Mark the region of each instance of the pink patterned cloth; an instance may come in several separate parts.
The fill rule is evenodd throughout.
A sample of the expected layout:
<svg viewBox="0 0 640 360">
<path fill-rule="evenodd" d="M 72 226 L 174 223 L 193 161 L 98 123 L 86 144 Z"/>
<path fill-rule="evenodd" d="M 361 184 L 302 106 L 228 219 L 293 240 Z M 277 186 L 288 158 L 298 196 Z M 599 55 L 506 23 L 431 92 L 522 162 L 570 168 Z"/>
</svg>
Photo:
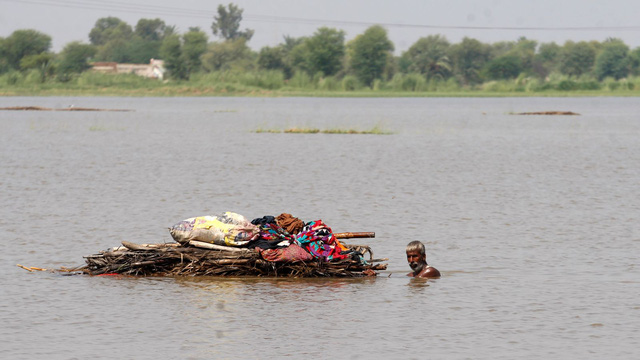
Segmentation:
<svg viewBox="0 0 640 360">
<path fill-rule="evenodd" d="M 267 261 L 276 262 L 287 262 L 308 261 L 313 259 L 313 256 L 301 247 L 295 244 L 291 244 L 290 246 L 284 248 L 270 249 L 263 249 L 256 247 L 256 250 L 259 251 L 263 259 Z"/>
</svg>

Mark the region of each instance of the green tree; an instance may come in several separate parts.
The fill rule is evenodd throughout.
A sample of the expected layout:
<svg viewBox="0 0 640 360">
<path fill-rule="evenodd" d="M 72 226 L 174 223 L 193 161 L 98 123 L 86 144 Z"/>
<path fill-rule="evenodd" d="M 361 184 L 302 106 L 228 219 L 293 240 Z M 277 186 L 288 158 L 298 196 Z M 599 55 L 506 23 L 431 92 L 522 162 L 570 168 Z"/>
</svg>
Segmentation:
<svg viewBox="0 0 640 360">
<path fill-rule="evenodd" d="M 397 68 L 399 72 L 406 74 L 412 72 L 409 70 L 411 65 L 411 61 L 408 57 L 404 56 L 394 56 L 394 61 L 396 69 Z"/>
<path fill-rule="evenodd" d="M 601 80 L 607 77 L 612 77 L 617 80 L 625 77 L 628 75 L 631 58 L 628 57 L 629 49 L 627 45 L 622 41 L 618 39 L 609 39 L 603 43 L 603 49 L 597 56 L 595 62 L 595 72 L 597 77 Z"/>
<path fill-rule="evenodd" d="M 91 44 L 96 45 L 98 48 L 95 58 L 100 61 L 111 61 L 123 63 L 130 62 L 148 62 L 148 57 L 154 54 L 154 48 L 149 49 L 149 43 L 147 43 L 137 35 L 134 35 L 133 30 L 130 25 L 118 18 L 114 17 L 99 18 L 90 32 L 89 36 Z M 158 44 L 156 44 L 155 53 L 157 53 L 157 48 Z"/>
<path fill-rule="evenodd" d="M 558 69 L 559 67 L 560 56 L 562 48 L 554 42 L 549 43 L 544 43 L 540 45 L 538 51 L 534 57 L 532 68 L 533 72 L 540 78 L 544 78 L 554 71 Z"/>
<path fill-rule="evenodd" d="M 533 40 L 526 39 L 525 37 L 520 37 L 516 43 L 513 46 L 505 55 L 517 56 L 520 60 L 523 72 L 531 72 L 534 58 L 536 51 L 537 46 L 537 42 Z"/>
<path fill-rule="evenodd" d="M 629 53 L 630 69 L 631 74 L 636 76 L 640 75 L 640 47 L 637 47 Z"/>
<path fill-rule="evenodd" d="M 312 74 L 313 72 L 312 66 L 310 61 L 311 57 L 309 49 L 307 42 L 308 38 L 302 42 L 297 44 L 290 50 L 288 54 L 288 58 L 292 67 L 293 72 L 303 72 L 308 74 Z"/>
<path fill-rule="evenodd" d="M 11 69 L 16 70 L 20 69 L 20 63 L 23 58 L 48 52 L 51 46 L 51 37 L 35 30 L 29 29 L 23 30 L 16 30 L 2 42 L 2 52 L 5 59 L 7 69 Z"/>
<path fill-rule="evenodd" d="M 164 31 L 163 37 L 162 38 L 172 35 L 178 35 L 178 30 L 176 26 L 174 25 L 166 25 Z"/>
<path fill-rule="evenodd" d="M 381 79 L 389 60 L 393 57 L 392 52 L 394 49 L 393 43 L 388 39 L 386 30 L 382 26 L 375 25 L 368 28 L 363 34 L 359 35 L 349 44 L 350 54 L 350 65 L 352 70 L 363 84 L 371 87 L 375 79 Z"/>
<path fill-rule="evenodd" d="M 40 75 L 40 82 L 44 83 L 48 77 L 52 76 L 54 72 L 53 60 L 54 56 L 52 53 L 43 52 L 38 54 L 25 56 L 20 60 L 20 70 L 27 70 L 34 69 L 38 71 Z"/>
<path fill-rule="evenodd" d="M 130 25 L 118 18 L 114 17 L 107 17 L 98 19 L 89 34 L 89 38 L 92 45 L 104 45 L 113 40 L 128 40 L 132 37 L 133 31 Z"/>
<path fill-rule="evenodd" d="M 134 33 L 142 39 L 146 41 L 161 41 L 165 34 L 166 25 L 164 21 L 158 18 L 154 19 L 140 19 L 136 25 Z"/>
<path fill-rule="evenodd" d="M 291 52 L 294 48 L 304 42 L 307 38 L 308 37 L 299 37 L 297 38 L 286 35 L 284 37 L 283 48 L 287 53 Z"/>
<path fill-rule="evenodd" d="M 509 79 L 516 78 L 522 71 L 522 60 L 518 56 L 512 55 L 504 55 L 490 61 L 487 65 L 484 71 L 486 71 L 487 77 L 494 80 Z"/>
<path fill-rule="evenodd" d="M 109 40 L 106 44 L 97 47 L 97 52 L 95 58 L 99 61 L 109 61 L 121 63 L 128 63 L 133 62 L 131 42 L 127 40 L 119 38 Z"/>
<path fill-rule="evenodd" d="M 190 74 L 200 71 L 202 66 L 201 56 L 206 52 L 208 39 L 207 34 L 197 27 L 193 27 L 181 37 L 183 41 L 182 50 L 182 57 L 188 72 Z"/>
<path fill-rule="evenodd" d="M 258 54 L 257 64 L 260 68 L 270 70 L 278 70 L 282 71 L 286 79 L 290 79 L 294 74 L 294 64 L 298 64 L 307 62 L 303 58 L 308 55 L 306 52 L 306 46 L 303 46 L 294 52 L 294 49 L 306 41 L 307 37 L 300 37 L 296 38 L 285 35 L 282 43 L 274 47 L 263 47 Z M 311 71 L 308 66 L 302 66 L 304 71 Z"/>
<path fill-rule="evenodd" d="M 207 50 L 202 56 L 202 65 L 206 71 L 232 70 L 246 70 L 251 68 L 253 63 L 253 53 L 246 44 L 246 39 L 241 37 L 235 40 L 231 40 L 223 42 L 216 42 L 209 44 Z"/>
<path fill-rule="evenodd" d="M 452 66 L 448 55 L 450 44 L 444 36 L 437 34 L 421 38 L 408 49 L 402 56 L 407 58 L 410 62 L 409 71 L 422 74 L 428 79 L 436 78 L 445 79 L 451 75 Z"/>
<path fill-rule="evenodd" d="M 345 54 L 345 35 L 344 31 L 325 27 L 320 27 L 311 37 L 307 38 L 301 43 L 291 50 L 291 57 L 295 69 L 305 71 L 312 76 L 317 73 L 321 73 L 325 76 L 330 76 L 335 74 L 342 69 L 343 61 Z"/>
<path fill-rule="evenodd" d="M 150 59 L 159 57 L 160 48 L 165 35 L 169 33 L 168 28 L 162 19 L 143 19 L 138 20 L 132 35 L 128 37 L 123 37 L 124 42 L 119 40 L 106 47 L 113 50 L 118 49 L 115 53 L 107 54 L 105 50 L 101 51 L 99 56 L 109 58 L 113 61 L 116 61 L 115 58 L 123 58 L 134 63 L 149 63 Z M 114 39 L 110 39 L 105 45 L 109 44 Z M 114 46 L 115 43 L 119 46 Z"/>
<path fill-rule="evenodd" d="M 510 41 L 502 41 L 500 42 L 492 43 L 490 46 L 490 53 L 491 51 L 490 58 L 491 60 L 502 56 L 505 55 L 514 48 L 515 44 L 514 42 Z"/>
<path fill-rule="evenodd" d="M 142 39 L 139 35 L 133 35 L 129 41 L 120 42 L 116 41 L 118 43 L 123 43 L 122 53 L 121 58 L 124 58 L 133 63 L 149 63 L 150 59 L 157 58 L 159 57 L 162 41 L 158 40 L 151 41 Z"/>
<path fill-rule="evenodd" d="M 88 62 L 96 53 L 97 50 L 95 46 L 78 42 L 71 42 L 65 46 L 59 55 L 59 59 L 58 72 L 64 74 L 75 73 L 79 73 L 89 69 L 91 66 Z"/>
<path fill-rule="evenodd" d="M 247 28 L 243 31 L 239 31 L 243 10 L 234 4 L 230 3 L 226 9 L 223 5 L 219 5 L 217 10 L 218 15 L 214 17 L 214 21 L 211 26 L 213 34 L 220 37 L 226 41 L 239 39 L 240 38 L 244 38 L 247 42 L 251 39 L 255 31 Z"/>
<path fill-rule="evenodd" d="M 188 72 L 184 61 L 182 57 L 182 45 L 180 36 L 174 34 L 165 37 L 160 48 L 160 54 L 164 61 L 164 66 L 167 72 L 169 78 L 180 80 L 188 79 Z"/>
<path fill-rule="evenodd" d="M 452 46 L 450 50 L 450 57 L 453 63 L 454 72 L 459 76 L 464 84 L 477 84 L 482 82 L 481 71 L 489 60 L 490 56 L 490 50 L 489 46 L 475 39 L 465 37 L 460 43 Z"/>
<path fill-rule="evenodd" d="M 593 45 L 587 42 L 583 41 L 576 43 L 572 41 L 567 41 L 564 45 L 560 54 L 560 71 L 564 74 L 572 76 L 578 76 L 589 73 L 593 68 L 595 61 L 596 51 Z"/>
<path fill-rule="evenodd" d="M 4 38 L 0 37 L 0 74 L 2 74 L 8 71 L 9 67 L 7 51 Z"/>
<path fill-rule="evenodd" d="M 272 70 L 281 70 L 285 74 L 287 68 L 286 57 L 286 52 L 283 46 L 279 46 L 273 47 L 266 46 L 260 49 L 257 60 L 257 64 L 261 69 Z"/>
</svg>

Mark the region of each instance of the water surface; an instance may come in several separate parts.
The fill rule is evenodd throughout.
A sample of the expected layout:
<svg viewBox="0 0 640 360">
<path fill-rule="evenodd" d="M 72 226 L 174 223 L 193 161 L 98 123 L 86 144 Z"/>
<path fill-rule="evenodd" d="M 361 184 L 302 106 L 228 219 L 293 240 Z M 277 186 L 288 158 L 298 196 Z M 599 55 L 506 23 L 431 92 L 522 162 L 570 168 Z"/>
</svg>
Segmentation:
<svg viewBox="0 0 640 360">
<path fill-rule="evenodd" d="M 90 107 L 135 110 L 131 112 L 0 112 L 0 227 L 1 251 L 0 333 L 3 358 L 47 359 L 180 358 L 377 358 L 500 359 L 529 358 L 569 359 L 637 357 L 640 334 L 639 230 L 640 124 L 637 120 L 637 98 L 365 99 L 270 98 L 118 98 L 0 97 L 0 106 Z M 81 265 L 84 257 L 122 242 L 172 242 L 167 227 L 185 218 L 233 210 L 250 218 L 287 212 L 307 221 L 321 219 L 336 231 L 376 231 L 376 238 L 357 241 L 372 246 L 376 257 L 389 257 L 389 270 L 372 279 L 113 278 L 27 273 L 14 264 L 52 268 Z M 426 281 L 406 278 L 405 244 L 420 239 L 427 245 L 428 261 L 443 273 L 442 279 Z M 295 127 L 372 129 L 375 125 L 390 130 L 394 135 L 258 134 L 254 130 Z M 569 110 L 581 116 L 511 116 L 511 112 Z"/>
</svg>

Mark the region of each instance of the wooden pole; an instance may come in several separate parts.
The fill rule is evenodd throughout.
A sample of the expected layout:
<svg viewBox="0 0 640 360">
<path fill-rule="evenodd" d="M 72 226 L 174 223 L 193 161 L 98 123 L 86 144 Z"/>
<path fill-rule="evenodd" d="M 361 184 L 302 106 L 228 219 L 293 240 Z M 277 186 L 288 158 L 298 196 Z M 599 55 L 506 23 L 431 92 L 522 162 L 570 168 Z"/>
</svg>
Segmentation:
<svg viewBox="0 0 640 360">
<path fill-rule="evenodd" d="M 193 240 L 189 240 L 189 244 L 195 247 L 203 248 L 208 249 L 224 251 L 228 251 L 242 253 L 246 253 L 248 252 L 253 254 L 254 250 L 243 248 L 237 248 L 225 246 L 222 246 L 204 242 Z"/>
<path fill-rule="evenodd" d="M 343 233 L 334 233 L 334 236 L 339 239 L 356 238 L 375 238 L 375 232 L 345 232 Z"/>
</svg>

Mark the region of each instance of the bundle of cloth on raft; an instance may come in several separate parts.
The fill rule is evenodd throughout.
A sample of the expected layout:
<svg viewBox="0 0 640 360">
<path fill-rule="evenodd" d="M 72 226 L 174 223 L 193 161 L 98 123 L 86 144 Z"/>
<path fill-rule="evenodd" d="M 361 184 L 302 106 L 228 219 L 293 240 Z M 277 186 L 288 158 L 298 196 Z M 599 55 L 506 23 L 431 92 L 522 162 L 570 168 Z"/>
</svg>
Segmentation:
<svg viewBox="0 0 640 360">
<path fill-rule="evenodd" d="M 189 245 L 192 240 L 223 246 L 255 249 L 264 260 L 275 262 L 291 262 L 318 259 L 329 261 L 352 259 L 365 263 L 362 254 L 356 250 L 347 248 L 336 238 L 330 227 L 321 220 L 305 222 L 285 212 L 277 216 L 267 215 L 250 221 L 242 215 L 232 212 L 225 212 L 219 215 L 194 217 L 181 221 L 169 228 L 170 233 L 175 241 L 183 245 Z"/>
</svg>

